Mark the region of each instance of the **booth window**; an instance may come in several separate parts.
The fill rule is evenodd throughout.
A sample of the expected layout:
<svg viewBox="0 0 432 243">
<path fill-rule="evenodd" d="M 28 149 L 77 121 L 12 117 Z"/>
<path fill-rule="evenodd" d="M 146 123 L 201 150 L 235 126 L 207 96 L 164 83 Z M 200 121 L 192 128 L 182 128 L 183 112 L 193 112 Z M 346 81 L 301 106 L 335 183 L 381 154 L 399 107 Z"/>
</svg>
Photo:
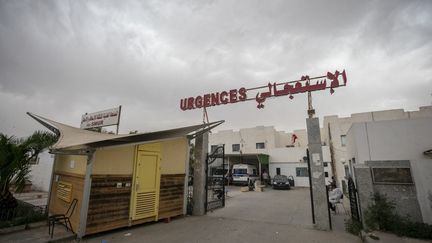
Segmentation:
<svg viewBox="0 0 432 243">
<path fill-rule="evenodd" d="M 309 170 L 305 167 L 297 167 L 296 170 L 296 176 L 299 177 L 307 177 L 309 176 L 308 171 Z"/>
<path fill-rule="evenodd" d="M 240 150 L 240 144 L 232 144 L 232 151 L 235 152 L 239 152 Z"/>
<path fill-rule="evenodd" d="M 59 181 L 57 185 L 57 193 L 56 193 L 58 198 L 66 202 L 71 202 L 72 192 L 72 185 L 73 184 L 62 181 Z"/>
<path fill-rule="evenodd" d="M 256 149 L 264 149 L 265 148 L 265 144 L 263 143 L 256 143 Z"/>
</svg>

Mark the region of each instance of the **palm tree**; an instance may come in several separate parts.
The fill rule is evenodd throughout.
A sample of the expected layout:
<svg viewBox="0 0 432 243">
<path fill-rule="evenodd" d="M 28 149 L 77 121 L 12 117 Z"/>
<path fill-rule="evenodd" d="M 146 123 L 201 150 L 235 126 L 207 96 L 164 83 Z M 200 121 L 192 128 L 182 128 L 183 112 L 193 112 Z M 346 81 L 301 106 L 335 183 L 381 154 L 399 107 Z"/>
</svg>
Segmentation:
<svg viewBox="0 0 432 243">
<path fill-rule="evenodd" d="M 30 161 L 36 159 L 39 153 L 56 142 L 57 136 L 51 132 L 37 131 L 27 138 L 22 138 L 20 139 L 0 133 L 0 215 L 4 220 L 5 214 L 7 218 L 12 217 L 11 213 L 17 206 L 17 200 L 15 199 L 10 191 L 10 186 L 14 185 L 16 189 L 16 192 L 20 192 L 24 189 L 25 183 L 29 176 L 31 165 Z"/>
</svg>

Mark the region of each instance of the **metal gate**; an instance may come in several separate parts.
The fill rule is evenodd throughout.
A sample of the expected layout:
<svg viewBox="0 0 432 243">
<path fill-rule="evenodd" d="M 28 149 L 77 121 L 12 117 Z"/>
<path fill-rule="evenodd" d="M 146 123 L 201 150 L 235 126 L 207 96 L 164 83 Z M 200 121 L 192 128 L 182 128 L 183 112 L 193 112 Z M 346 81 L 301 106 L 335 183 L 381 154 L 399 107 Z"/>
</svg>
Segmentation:
<svg viewBox="0 0 432 243">
<path fill-rule="evenodd" d="M 350 177 L 348 180 L 348 188 L 349 198 L 351 213 L 352 220 L 359 222 L 361 221 L 359 215 L 359 211 L 357 197 L 357 192 L 353 179 Z"/>
<path fill-rule="evenodd" d="M 205 206 L 206 212 L 211 211 L 215 209 L 220 208 L 225 206 L 225 189 L 226 175 L 228 171 L 228 166 L 225 165 L 225 158 L 224 145 L 216 147 L 210 154 L 207 154 L 205 172 L 206 170 L 206 202 Z"/>
</svg>

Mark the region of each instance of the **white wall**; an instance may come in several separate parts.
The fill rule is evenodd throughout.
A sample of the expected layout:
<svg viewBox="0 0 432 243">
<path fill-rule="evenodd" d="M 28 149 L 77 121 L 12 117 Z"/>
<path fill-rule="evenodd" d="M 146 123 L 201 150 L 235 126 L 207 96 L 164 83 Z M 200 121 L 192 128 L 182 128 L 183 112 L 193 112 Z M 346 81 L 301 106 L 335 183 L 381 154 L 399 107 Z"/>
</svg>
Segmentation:
<svg viewBox="0 0 432 243">
<path fill-rule="evenodd" d="M 42 191 L 49 191 L 49 187 L 51 178 L 52 169 L 54 161 L 54 156 L 50 154 L 47 152 L 43 152 L 39 154 L 39 164 L 36 165 L 32 165 L 30 175 L 30 179 L 32 182 L 32 188 L 33 190 Z"/>
<path fill-rule="evenodd" d="M 295 184 L 296 188 L 297 186 L 302 187 L 308 187 L 309 185 L 309 181 L 308 177 L 296 177 L 296 168 L 298 167 L 302 167 L 307 168 L 307 163 L 270 163 L 269 168 L 269 172 L 272 179 L 276 174 L 276 168 L 280 168 L 281 170 L 281 175 L 292 176 L 294 177 Z"/>
<path fill-rule="evenodd" d="M 384 121 L 361 123 L 354 124 L 348 136 L 355 136 L 357 142 L 356 147 L 360 162 L 367 160 L 406 160 L 421 159 L 424 157 L 423 152 L 432 148 L 432 118 L 420 118 L 418 119 L 402 120 Z"/>
<path fill-rule="evenodd" d="M 307 163 L 303 159 L 306 155 L 306 147 L 289 147 L 287 148 L 277 148 L 269 150 L 269 168 L 270 176 L 273 177 L 276 175 L 276 168 L 281 168 L 281 175 L 293 176 L 295 181 L 295 186 L 309 187 L 309 182 L 308 177 L 296 177 L 296 167 L 303 167 L 307 168 Z M 329 150 L 329 146 L 322 146 L 323 154 L 323 162 L 327 162 L 329 166 L 324 167 L 324 171 L 328 173 L 328 178 L 326 178 L 326 184 L 330 181 L 332 176 L 330 152 Z"/>
<path fill-rule="evenodd" d="M 273 126 L 256 126 L 258 127 L 240 129 L 239 131 L 227 130 L 223 130 L 216 133 L 211 133 L 209 137 L 209 150 L 211 147 L 211 145 L 225 144 L 225 152 L 228 154 L 239 154 L 239 152 L 232 151 L 232 144 L 240 144 L 240 149 L 243 154 L 254 154 L 261 153 L 268 154 L 268 150 L 273 148 L 284 147 L 291 144 L 291 137 L 292 133 L 288 133 L 281 131 L 276 131 Z M 265 149 L 256 149 L 256 143 L 265 143 Z"/>
<path fill-rule="evenodd" d="M 340 137 L 347 134 L 350 129 L 352 124 L 357 123 L 373 121 L 379 121 L 402 120 L 432 117 L 432 106 L 423 106 L 425 107 L 420 107 L 418 111 L 405 111 L 401 109 L 379 111 L 359 113 L 353 114 L 349 117 L 329 116 L 324 116 L 323 128 L 325 133 L 324 138 L 327 144 L 331 144 L 334 158 L 334 164 L 337 176 L 337 179 L 340 184 L 345 175 L 344 165 L 348 164 L 348 160 L 354 156 L 347 154 L 347 147 L 342 146 Z"/>
<path fill-rule="evenodd" d="M 422 213 L 423 219 L 425 223 L 432 224 L 432 163 L 431 159 L 424 159 L 420 160 L 417 160 L 411 163 L 412 172 L 414 180 L 416 186 L 417 194 L 418 199 Z"/>
</svg>

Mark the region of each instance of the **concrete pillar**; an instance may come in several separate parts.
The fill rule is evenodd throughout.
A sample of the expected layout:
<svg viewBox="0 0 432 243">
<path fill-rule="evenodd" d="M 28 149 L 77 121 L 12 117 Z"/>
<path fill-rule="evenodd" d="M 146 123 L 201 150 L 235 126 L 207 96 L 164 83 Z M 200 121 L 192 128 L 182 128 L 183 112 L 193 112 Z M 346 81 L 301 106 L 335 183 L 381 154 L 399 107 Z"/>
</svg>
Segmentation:
<svg viewBox="0 0 432 243">
<path fill-rule="evenodd" d="M 308 141 L 308 145 L 310 157 L 311 176 L 313 196 L 313 201 L 315 216 L 315 223 L 314 227 L 321 230 L 330 230 L 329 214 L 328 205 L 328 200 L 326 192 L 325 177 L 323 163 L 322 158 L 323 158 L 322 154 L 321 139 L 319 122 L 319 118 L 307 118 L 306 121 L 307 125 Z"/>
<path fill-rule="evenodd" d="M 363 222 L 364 227 L 366 227 L 364 220 L 364 213 L 366 210 L 368 206 L 371 201 L 374 191 L 371 174 L 370 167 L 366 165 L 354 165 L 355 175 L 355 179 L 356 187 L 358 194 L 358 200 L 357 200 L 359 211 L 359 216 L 361 217 L 361 221 Z"/>
<path fill-rule="evenodd" d="M 77 236 L 80 240 L 85 234 L 87 223 L 88 210 L 90 197 L 91 187 L 91 183 L 92 179 L 91 178 L 94 160 L 95 160 L 95 151 L 92 151 L 88 156 L 87 161 L 85 178 L 84 182 L 83 195 L 81 205 L 80 213 L 79 228 L 77 234 Z"/>
<path fill-rule="evenodd" d="M 206 192 L 205 188 L 206 180 L 206 174 L 205 170 L 206 166 L 206 158 L 208 151 L 208 132 L 204 132 L 201 136 L 197 136 L 195 139 L 195 156 L 194 171 L 193 194 L 193 208 L 192 215 L 205 215 Z"/>
</svg>

